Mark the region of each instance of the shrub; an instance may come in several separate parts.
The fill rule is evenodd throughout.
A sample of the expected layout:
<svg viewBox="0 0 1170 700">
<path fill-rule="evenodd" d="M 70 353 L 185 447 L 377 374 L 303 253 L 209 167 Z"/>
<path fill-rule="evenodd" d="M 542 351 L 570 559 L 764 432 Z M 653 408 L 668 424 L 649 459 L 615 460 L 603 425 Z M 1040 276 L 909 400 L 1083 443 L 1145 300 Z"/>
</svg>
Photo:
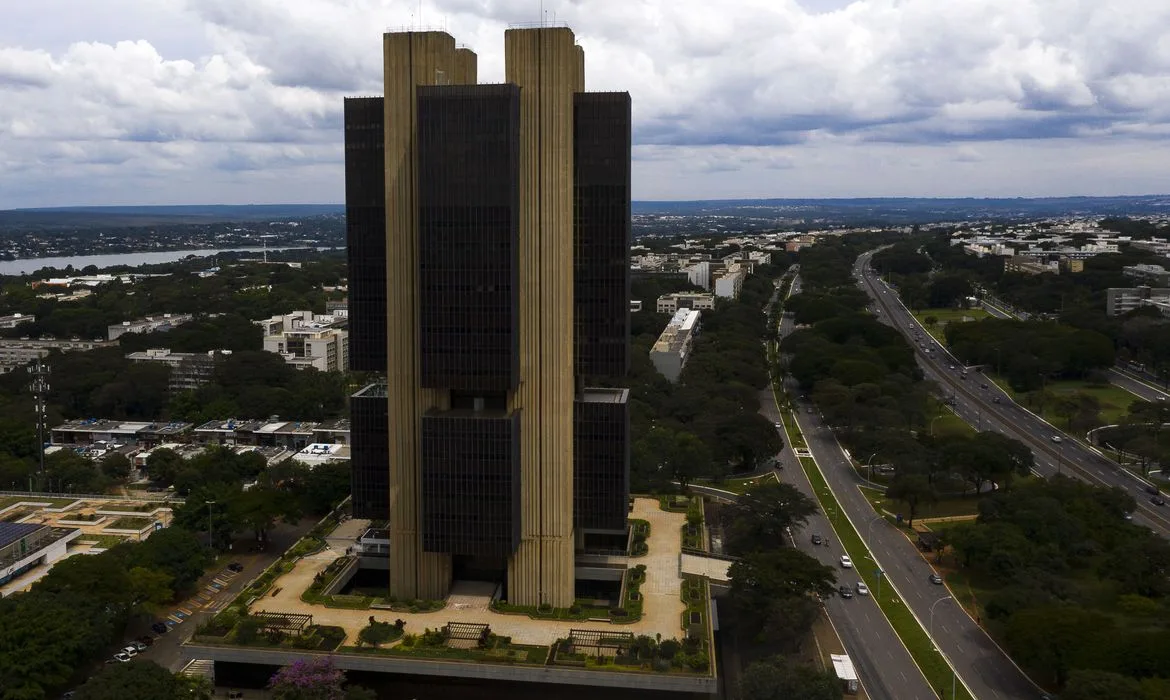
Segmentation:
<svg viewBox="0 0 1170 700">
<path fill-rule="evenodd" d="M 709 660 L 707 655 L 702 652 L 696 652 L 696 653 L 689 655 L 686 660 L 686 664 L 692 671 L 705 671 L 709 666 Z"/>
<path fill-rule="evenodd" d="M 662 673 L 667 672 L 671 669 L 671 663 L 664 659 L 655 659 L 652 663 L 652 668 L 654 671 Z"/>
<path fill-rule="evenodd" d="M 676 640 L 672 639 L 668 639 L 661 642 L 658 647 L 658 656 L 663 659 L 668 660 L 673 659 L 679 652 L 681 648 L 681 644 Z"/>
</svg>

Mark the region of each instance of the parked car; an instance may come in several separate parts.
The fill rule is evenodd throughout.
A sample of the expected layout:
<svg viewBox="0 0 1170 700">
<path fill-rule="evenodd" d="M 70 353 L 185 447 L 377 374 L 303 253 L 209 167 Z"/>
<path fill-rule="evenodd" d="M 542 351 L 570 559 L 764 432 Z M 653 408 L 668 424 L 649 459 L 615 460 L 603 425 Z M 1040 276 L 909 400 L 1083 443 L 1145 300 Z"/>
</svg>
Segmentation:
<svg viewBox="0 0 1170 700">
<path fill-rule="evenodd" d="M 858 595 L 869 595 L 869 590 L 867 585 L 863 582 L 858 582 L 856 585 L 856 591 Z"/>
<path fill-rule="evenodd" d="M 121 652 L 126 654 L 132 658 L 138 654 L 138 650 L 133 646 L 128 645 L 121 650 Z"/>
<path fill-rule="evenodd" d="M 853 568 L 853 564 L 850 557 L 847 555 L 842 555 L 840 559 L 840 564 L 842 568 Z"/>
<path fill-rule="evenodd" d="M 152 646 L 154 638 L 148 635 L 144 635 L 136 640 L 147 647 Z"/>
<path fill-rule="evenodd" d="M 132 657 L 124 652 L 120 652 L 115 654 L 113 658 L 115 661 L 123 663 L 129 662 Z"/>
<path fill-rule="evenodd" d="M 941 576 L 936 573 L 930 573 L 929 579 L 932 584 L 939 585 L 943 585 L 943 580 Z"/>
<path fill-rule="evenodd" d="M 135 649 L 136 653 L 140 653 L 146 651 L 147 645 L 140 641 L 137 640 L 130 642 L 127 648 L 133 647 Z"/>
<path fill-rule="evenodd" d="M 821 535 L 817 534 L 811 534 L 811 543 L 814 545 L 820 545 L 823 543 L 823 539 Z"/>
<path fill-rule="evenodd" d="M 840 597 L 845 598 L 849 598 L 853 597 L 852 591 L 846 584 L 840 585 L 838 590 Z"/>
<path fill-rule="evenodd" d="M 243 571 L 244 566 L 238 562 L 233 562 L 228 564 L 227 568 L 232 571 L 238 573 Z"/>
<path fill-rule="evenodd" d="M 169 629 L 164 623 L 160 622 L 156 622 L 151 625 L 151 630 L 158 634 L 163 634 L 168 633 Z"/>
</svg>

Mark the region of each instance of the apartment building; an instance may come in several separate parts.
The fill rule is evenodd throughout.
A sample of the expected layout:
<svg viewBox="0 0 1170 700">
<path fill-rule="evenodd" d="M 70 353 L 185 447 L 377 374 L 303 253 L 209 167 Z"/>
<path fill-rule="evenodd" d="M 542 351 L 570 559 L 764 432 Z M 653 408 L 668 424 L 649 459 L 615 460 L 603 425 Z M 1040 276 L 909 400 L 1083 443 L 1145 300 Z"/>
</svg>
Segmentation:
<svg viewBox="0 0 1170 700">
<path fill-rule="evenodd" d="M 715 308 L 715 295 L 711 293 L 678 292 L 660 296 L 656 302 L 656 312 L 673 314 L 681 309 L 711 310 Z"/>
<path fill-rule="evenodd" d="M 650 351 L 650 357 L 656 369 L 669 381 L 673 383 L 677 382 L 690 354 L 693 343 L 699 332 L 700 310 L 683 308 L 677 311 Z"/>
</svg>

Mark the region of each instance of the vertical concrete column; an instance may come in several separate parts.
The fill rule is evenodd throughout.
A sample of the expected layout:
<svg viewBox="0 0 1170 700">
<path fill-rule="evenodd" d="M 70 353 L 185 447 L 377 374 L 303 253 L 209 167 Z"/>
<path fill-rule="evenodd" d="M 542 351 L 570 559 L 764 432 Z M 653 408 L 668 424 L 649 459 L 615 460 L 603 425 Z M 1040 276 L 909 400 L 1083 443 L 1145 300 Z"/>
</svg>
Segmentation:
<svg viewBox="0 0 1170 700">
<path fill-rule="evenodd" d="M 421 388 L 419 378 L 418 231 L 417 86 L 451 84 L 457 76 L 455 39 L 443 32 L 399 32 L 384 35 L 385 126 L 387 357 L 389 445 L 388 462 L 390 490 L 390 593 L 395 597 L 440 598 L 447 594 L 451 577 L 451 557 L 422 551 L 420 519 L 421 485 L 421 415 L 430 408 L 441 406 L 447 398 L 436 391 Z M 465 76 L 469 65 L 474 65 L 474 54 L 467 50 L 460 62 Z"/>
<path fill-rule="evenodd" d="M 583 55 L 568 28 L 509 29 L 506 34 L 506 80 L 521 87 L 519 280 L 520 284 L 520 388 L 509 398 L 510 408 L 521 410 L 521 542 L 508 567 L 508 598 L 516 604 L 570 606 L 574 596 L 573 465 L 573 96 L 583 85 Z"/>
</svg>

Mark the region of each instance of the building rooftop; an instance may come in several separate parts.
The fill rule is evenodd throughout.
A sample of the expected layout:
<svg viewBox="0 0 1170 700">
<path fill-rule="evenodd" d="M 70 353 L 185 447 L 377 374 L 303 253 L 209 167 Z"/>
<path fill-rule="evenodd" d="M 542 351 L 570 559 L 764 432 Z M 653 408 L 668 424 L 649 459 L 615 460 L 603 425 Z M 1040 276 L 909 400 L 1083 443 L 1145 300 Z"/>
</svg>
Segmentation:
<svg viewBox="0 0 1170 700">
<path fill-rule="evenodd" d="M 373 383 L 357 391 L 353 396 L 358 397 L 364 397 L 385 398 L 388 396 L 387 389 L 387 385 L 384 383 Z"/>
<path fill-rule="evenodd" d="M 693 309 L 679 309 L 668 324 L 652 348 L 653 352 L 667 352 L 676 353 L 681 352 L 699 320 L 701 312 Z"/>
<path fill-rule="evenodd" d="M 0 548 L 4 547 L 18 541 L 22 538 L 26 537 L 46 526 L 39 524 L 24 524 L 18 523 L 0 522 Z"/>
</svg>

